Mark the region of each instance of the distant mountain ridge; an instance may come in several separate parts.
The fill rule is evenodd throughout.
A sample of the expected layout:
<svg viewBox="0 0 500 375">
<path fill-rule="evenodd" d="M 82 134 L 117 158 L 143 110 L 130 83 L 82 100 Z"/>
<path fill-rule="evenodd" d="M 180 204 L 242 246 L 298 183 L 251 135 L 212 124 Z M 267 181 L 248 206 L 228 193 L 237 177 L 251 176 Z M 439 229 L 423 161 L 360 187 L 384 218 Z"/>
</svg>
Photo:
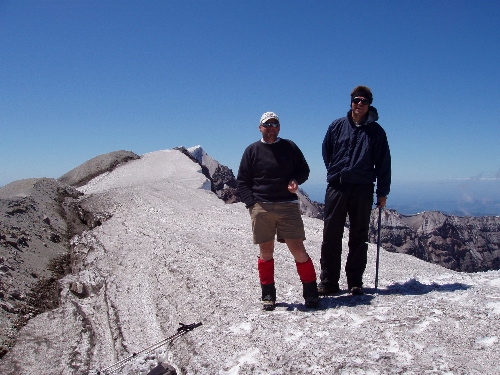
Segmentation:
<svg viewBox="0 0 500 375">
<path fill-rule="evenodd" d="M 494 270 L 500 269 L 500 217 L 496 216 L 470 217 L 463 217 L 447 215 L 437 211 L 427 211 L 413 215 L 403 215 L 394 210 L 385 209 L 382 216 L 381 245 L 388 251 L 397 252 L 412 255 L 418 258 L 456 271 L 471 272 Z M 374 210 L 371 219 L 371 241 L 376 242 L 378 210 Z"/>
</svg>

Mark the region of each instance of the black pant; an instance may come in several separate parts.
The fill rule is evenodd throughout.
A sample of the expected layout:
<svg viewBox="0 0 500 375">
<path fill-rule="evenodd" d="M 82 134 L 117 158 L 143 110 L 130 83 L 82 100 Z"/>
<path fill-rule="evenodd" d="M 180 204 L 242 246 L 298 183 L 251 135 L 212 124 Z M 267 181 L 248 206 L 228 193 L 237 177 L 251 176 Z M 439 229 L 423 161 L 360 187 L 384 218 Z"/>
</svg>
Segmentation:
<svg viewBox="0 0 500 375">
<path fill-rule="evenodd" d="M 323 240 L 321 248 L 321 272 L 320 279 L 323 284 L 337 286 L 340 278 L 341 264 L 342 242 L 345 222 L 348 214 L 350 225 L 348 246 L 349 251 L 345 268 L 349 288 L 363 286 L 362 280 L 367 261 L 368 235 L 371 210 L 373 202 L 374 184 L 354 184 L 335 182 L 329 184 L 326 191 L 325 202 L 324 223 Z"/>
</svg>

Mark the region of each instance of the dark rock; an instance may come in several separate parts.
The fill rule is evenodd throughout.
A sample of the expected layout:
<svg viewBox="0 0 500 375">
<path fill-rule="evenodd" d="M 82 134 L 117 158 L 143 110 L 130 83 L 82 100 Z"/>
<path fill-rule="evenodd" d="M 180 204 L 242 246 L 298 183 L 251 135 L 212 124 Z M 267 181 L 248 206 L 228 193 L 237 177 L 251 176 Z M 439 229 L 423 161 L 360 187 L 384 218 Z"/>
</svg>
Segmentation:
<svg viewBox="0 0 500 375">
<path fill-rule="evenodd" d="M 384 209 L 382 215 L 381 238 L 381 246 L 388 251 L 403 253 L 412 255 L 429 262 L 438 264 L 449 269 L 466 272 L 474 272 L 500 269 L 500 217 L 489 216 L 477 217 L 461 217 L 450 215 L 446 215 L 436 211 L 428 211 L 413 215 L 403 215 L 394 210 Z M 372 210 L 370 238 L 371 242 L 377 242 L 377 230 L 378 210 Z"/>
<path fill-rule="evenodd" d="M 126 162 L 140 158 L 140 156 L 132 152 L 122 150 L 120 151 L 116 151 L 101 155 L 89 160 L 81 165 L 75 168 L 59 178 L 57 179 L 63 183 L 72 186 L 79 187 L 84 185 L 92 179 L 106 172 L 112 171 L 114 169 L 119 165 Z"/>
<path fill-rule="evenodd" d="M 299 188 L 297 192 L 298 197 L 300 206 L 301 213 L 305 216 L 319 219 L 323 219 L 324 215 L 324 204 L 323 204 L 310 200 L 308 195 L 303 189 Z"/>
<path fill-rule="evenodd" d="M 200 165 L 202 172 L 211 183 L 211 191 L 215 193 L 218 197 L 228 203 L 233 203 L 240 202 L 236 194 L 236 185 L 237 185 L 235 177 L 231 169 L 226 166 L 222 165 L 205 152 L 200 146 L 196 146 L 189 149 L 182 147 L 175 148 L 183 153 L 193 161 Z"/>
<path fill-rule="evenodd" d="M 197 162 L 202 168 L 202 172 L 211 182 L 211 190 L 221 199 L 228 203 L 236 203 L 240 201 L 237 195 L 237 181 L 231 169 L 221 164 L 205 152 L 199 145 L 188 149 L 181 147 L 175 148 L 182 152 L 195 162 Z M 318 218 L 323 219 L 324 205 L 310 200 L 306 192 L 299 188 L 297 193 L 302 214 L 309 217 Z"/>
<path fill-rule="evenodd" d="M 116 151 L 96 157 L 84 163 L 56 180 L 48 178 L 30 179 L 15 181 L 0 188 L 0 262 L 2 266 L 0 277 L 0 289 L 4 299 L 7 295 L 13 303 L 3 301 L 0 311 L 0 320 L 13 329 L 0 331 L 0 358 L 14 342 L 16 330 L 20 329 L 33 316 L 58 306 L 60 291 L 57 281 L 71 271 L 71 248 L 70 239 L 75 235 L 99 225 L 108 219 L 110 215 L 102 212 L 80 192 L 74 188 L 82 185 L 103 173 L 110 171 L 125 162 L 139 158 L 137 154 L 127 151 Z M 72 292 L 80 298 L 84 298 L 89 292 L 85 285 L 74 285 Z"/>
<path fill-rule="evenodd" d="M 70 288 L 69 288 L 72 293 L 79 298 L 85 298 L 89 296 L 90 294 L 87 286 L 84 284 L 80 282 L 75 282 L 71 283 Z"/>
</svg>

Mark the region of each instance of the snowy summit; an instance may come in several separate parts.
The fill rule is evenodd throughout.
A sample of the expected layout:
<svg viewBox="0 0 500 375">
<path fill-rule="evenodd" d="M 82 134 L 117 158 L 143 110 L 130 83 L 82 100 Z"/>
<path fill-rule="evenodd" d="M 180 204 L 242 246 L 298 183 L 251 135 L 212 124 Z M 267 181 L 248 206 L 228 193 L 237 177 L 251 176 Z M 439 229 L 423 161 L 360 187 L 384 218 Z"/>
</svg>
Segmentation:
<svg viewBox="0 0 500 375">
<path fill-rule="evenodd" d="M 500 271 L 477 273 L 457 273 L 407 255 L 381 251 L 378 291 L 374 287 L 376 245 L 370 244 L 368 267 L 364 279 L 366 295 L 352 297 L 346 290 L 345 279 L 341 279 L 342 294 L 320 298 L 318 309 L 308 309 L 303 306 L 302 290 L 293 259 L 284 245 L 278 243 L 275 255 L 276 267 L 277 309 L 271 312 L 262 311 L 257 266 L 258 247 L 252 244 L 249 214 L 242 203 L 226 204 L 210 191 L 210 183 L 202 173 L 200 166 L 178 150 L 164 150 L 143 155 L 95 178 L 80 187 L 82 204 L 93 207 L 110 218 L 99 226 L 74 238 L 73 273 L 61 280 L 61 303 L 58 308 L 35 317 L 21 331 L 16 346 L 1 360 L 1 374 L 105 374 L 110 366 L 124 358 L 134 356 L 116 374 L 146 374 L 161 361 L 171 364 L 179 374 L 235 375 L 350 374 L 500 374 Z M 304 217 L 307 239 L 304 243 L 318 271 L 322 236 L 322 220 Z M 174 334 L 180 324 L 203 323 L 173 342 L 148 353 L 133 355 Z M 81 293 L 70 292 L 70 286 L 79 285 Z"/>
</svg>

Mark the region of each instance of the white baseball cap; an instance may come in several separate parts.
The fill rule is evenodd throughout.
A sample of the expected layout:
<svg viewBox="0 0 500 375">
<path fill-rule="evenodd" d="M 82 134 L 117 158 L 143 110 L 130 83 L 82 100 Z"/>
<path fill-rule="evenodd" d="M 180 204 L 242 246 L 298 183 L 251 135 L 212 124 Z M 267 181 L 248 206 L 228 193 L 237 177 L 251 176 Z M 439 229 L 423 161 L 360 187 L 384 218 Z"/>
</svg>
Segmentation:
<svg viewBox="0 0 500 375">
<path fill-rule="evenodd" d="M 278 121 L 279 123 L 279 117 L 273 112 L 266 112 L 261 116 L 260 123 L 261 125 L 266 122 L 266 121 L 270 119 L 274 119 Z"/>
</svg>

